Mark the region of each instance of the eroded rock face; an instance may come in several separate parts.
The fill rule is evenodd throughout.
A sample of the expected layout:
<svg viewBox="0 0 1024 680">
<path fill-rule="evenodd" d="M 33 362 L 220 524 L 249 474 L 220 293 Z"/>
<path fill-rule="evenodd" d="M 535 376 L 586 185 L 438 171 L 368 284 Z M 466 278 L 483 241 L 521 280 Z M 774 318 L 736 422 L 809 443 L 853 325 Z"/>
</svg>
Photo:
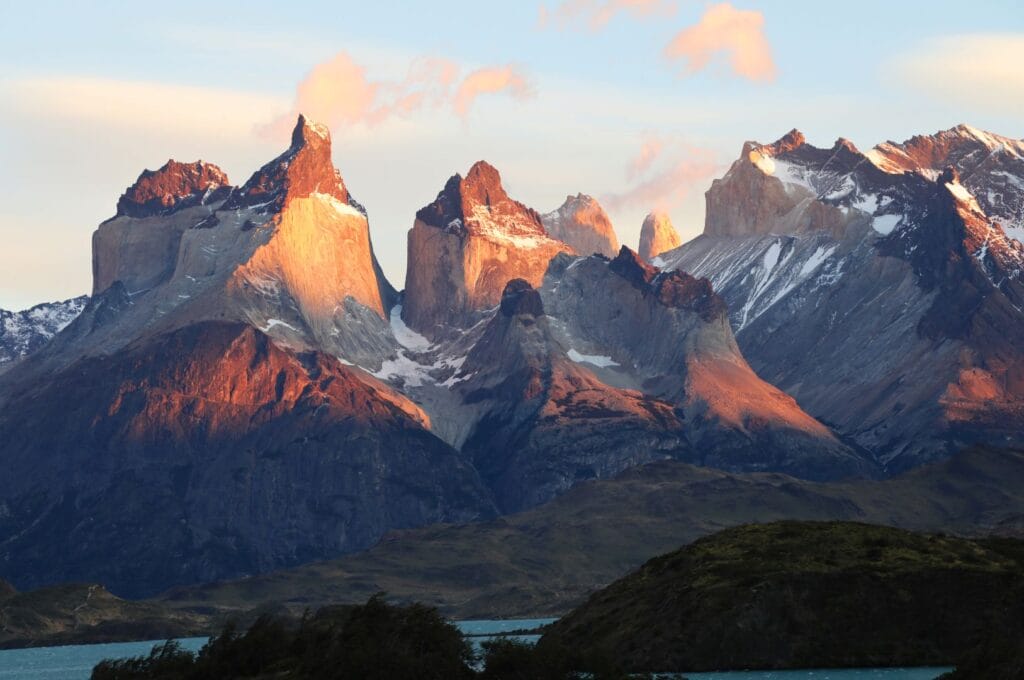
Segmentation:
<svg viewBox="0 0 1024 680">
<path fill-rule="evenodd" d="M 1024 251 L 1008 226 L 1023 218 L 1010 187 L 1024 175 L 1019 142 L 963 126 L 900 144 L 886 143 L 864 154 L 842 139 L 830 149 L 817 149 L 793 134 L 772 145 L 747 144 L 729 172 L 708 191 L 708 219 L 704 235 L 663 256 L 666 265 L 708 278 L 727 302 L 741 348 L 759 374 L 798 398 L 813 413 L 873 453 L 893 472 L 954 452 L 969 443 L 1015 443 L 1024 424 L 1023 395 L 1016 377 L 1023 362 L 1017 330 L 1022 327 Z M 985 211 L 994 205 L 1005 214 L 996 219 Z"/>
<path fill-rule="evenodd" d="M 88 578 L 101 580 L 117 593 L 133 596 L 148 595 L 174 584 L 204 581 L 262 571 L 368 547 L 390 529 L 491 516 L 494 507 L 471 465 L 428 431 L 429 421 L 418 407 L 386 386 L 322 353 L 295 354 L 278 348 L 265 334 L 245 325 L 207 322 L 141 341 L 113 356 L 85 359 L 45 384 L 33 386 L 11 401 L 0 416 L 5 471 L 0 484 L 0 530 L 6 538 L 0 569 L 24 587 Z"/>
<path fill-rule="evenodd" d="M 642 225 L 638 253 L 642 259 L 649 262 L 663 253 L 678 247 L 682 242 L 667 213 L 656 211 L 648 214 Z"/>
<path fill-rule="evenodd" d="M 582 255 L 598 253 L 613 258 L 620 248 L 610 217 L 593 197 L 581 194 L 567 196 L 565 202 L 556 210 L 541 216 L 542 223 L 550 236 L 571 246 L 573 250 Z"/>
<path fill-rule="evenodd" d="M 227 177 L 217 166 L 199 161 L 189 164 L 172 160 L 156 171 L 145 170 L 134 184 L 119 199 L 115 216 L 101 224 L 93 236 L 93 295 L 104 291 L 115 281 L 120 281 L 133 292 L 149 289 L 164 282 L 173 273 L 182 235 L 186 229 L 209 217 L 233 189 Z"/>
<path fill-rule="evenodd" d="M 682 458 L 688 450 L 682 419 L 671 404 L 634 390 L 616 388 L 603 383 L 584 366 L 572 361 L 552 334 L 539 292 L 520 278 L 507 284 L 500 305 L 462 365 L 460 373 L 467 377 L 455 386 L 476 423 L 463 447 L 493 491 L 502 511 L 512 512 L 548 501 L 583 480 L 609 477 L 633 466 L 668 457 Z"/>
<path fill-rule="evenodd" d="M 305 198 L 318 193 L 332 197 L 344 204 L 350 203 L 350 197 L 340 174 L 333 164 L 331 156 L 331 136 L 326 126 L 310 121 L 300 114 L 293 132 L 289 149 L 256 172 L 231 198 L 225 206 L 226 209 L 250 208 L 259 205 L 264 212 L 276 212 L 282 210 L 290 200 Z"/>
<path fill-rule="evenodd" d="M 116 323 L 82 338 L 86 351 L 108 352 L 144 333 L 167 330 L 203 320 L 232 320 L 251 324 L 291 347 L 323 350 L 373 368 L 395 352 L 386 317 L 397 295 L 382 273 L 374 255 L 365 210 L 352 200 L 331 160 L 331 140 L 327 129 L 300 116 L 287 151 L 258 170 L 244 185 L 225 196 L 207 187 L 199 197 L 206 176 L 219 177 L 209 165 L 181 175 L 181 164 L 169 164 L 158 175 L 146 176 L 128 193 L 140 201 L 184 178 L 190 181 L 182 191 L 194 198 L 180 200 L 169 209 L 137 216 L 130 212 L 103 223 L 94 235 L 94 294 L 102 293 L 118 282 L 131 298 L 131 309 Z"/>
<path fill-rule="evenodd" d="M 963 185 L 975 198 L 986 215 L 1001 225 L 1007 235 L 1018 241 L 1024 241 L 1024 182 L 1019 181 L 1024 175 L 1024 140 L 1010 138 L 986 132 L 964 123 L 953 128 L 931 135 L 918 135 L 902 143 L 886 142 L 878 145 L 866 154 L 873 163 L 887 172 L 897 174 L 906 171 L 920 173 L 934 180 L 947 166 L 955 169 Z"/>
<path fill-rule="evenodd" d="M 661 273 L 624 246 L 617 259 L 557 257 L 553 262 L 541 292 L 549 314 L 560 320 L 566 343 L 584 347 L 582 355 L 598 355 L 597 361 L 610 367 L 601 377 L 641 388 L 645 394 L 677 404 L 685 416 L 687 440 L 692 448 L 690 461 L 730 470 L 779 470 L 807 478 L 831 478 L 872 473 L 872 466 L 836 439 L 829 429 L 802 410 L 793 398 L 759 378 L 745 361 L 730 330 L 725 305 L 706 282 L 677 271 Z"/>
<path fill-rule="evenodd" d="M 503 188 L 497 170 L 482 161 L 475 164 L 465 177 L 454 175 L 432 203 L 419 211 L 409 236 L 407 273 L 402 317 L 409 326 L 429 337 L 438 337 L 446 328 L 463 327 L 477 319 L 479 312 L 497 305 L 507 282 L 520 277 L 535 286 L 539 284 L 550 260 L 555 254 L 572 250 L 569 246 L 548 236 L 537 212 L 510 198 Z"/>
<path fill-rule="evenodd" d="M 226 174 L 214 165 L 198 161 L 191 163 L 182 163 L 171 159 L 157 171 L 145 170 L 136 181 L 119 199 L 116 216 L 126 216 L 140 218 L 170 213 L 185 207 L 223 200 L 232 188 Z"/>
</svg>

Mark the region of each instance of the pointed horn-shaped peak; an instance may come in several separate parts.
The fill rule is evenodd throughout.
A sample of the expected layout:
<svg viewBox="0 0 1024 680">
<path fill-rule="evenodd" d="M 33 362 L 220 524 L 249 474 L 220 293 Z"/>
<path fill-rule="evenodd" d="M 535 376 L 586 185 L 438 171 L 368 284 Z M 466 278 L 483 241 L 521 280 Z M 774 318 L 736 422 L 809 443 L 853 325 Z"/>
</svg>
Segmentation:
<svg viewBox="0 0 1024 680">
<path fill-rule="evenodd" d="M 806 139 L 802 132 L 795 128 L 793 128 L 781 138 L 777 140 L 771 145 L 779 152 L 791 151 L 802 146 L 806 143 Z"/>
<path fill-rule="evenodd" d="M 352 202 L 340 174 L 333 164 L 331 153 L 331 137 L 327 127 L 311 120 L 300 114 L 292 133 L 291 146 L 282 154 L 265 165 L 252 176 L 241 189 L 231 197 L 224 207 L 236 209 L 259 206 L 263 212 L 276 212 L 282 210 L 288 201 L 317 194 L 326 194 L 348 205 Z"/>
<path fill-rule="evenodd" d="M 326 143 L 329 147 L 331 143 L 331 138 L 329 130 L 325 125 L 312 121 L 302 114 L 299 114 L 296 125 L 293 130 L 291 144 L 292 148 L 302 147 L 311 144 L 317 144 Z"/>
<path fill-rule="evenodd" d="M 462 183 L 462 199 L 485 205 L 493 205 L 509 198 L 503 187 L 500 174 L 497 169 L 485 161 L 481 160 L 473 164 Z"/>
<path fill-rule="evenodd" d="M 682 241 L 668 214 L 661 210 L 654 210 L 648 214 L 642 225 L 639 246 L 639 256 L 648 262 L 660 255 L 681 245 Z"/>
</svg>

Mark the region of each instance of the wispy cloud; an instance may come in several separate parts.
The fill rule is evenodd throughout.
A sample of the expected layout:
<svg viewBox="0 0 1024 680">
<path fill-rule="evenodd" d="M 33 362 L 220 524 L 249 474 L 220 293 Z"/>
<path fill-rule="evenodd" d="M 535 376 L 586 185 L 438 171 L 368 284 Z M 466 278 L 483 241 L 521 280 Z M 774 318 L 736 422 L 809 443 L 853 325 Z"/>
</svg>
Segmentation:
<svg viewBox="0 0 1024 680">
<path fill-rule="evenodd" d="M 632 208 L 669 210 L 680 206 L 696 187 L 701 187 L 721 170 L 721 164 L 716 161 L 716 155 L 710 150 L 690 145 L 681 140 L 648 135 L 642 141 L 636 154 L 627 164 L 625 174 L 631 184 L 621 192 L 612 192 L 601 197 L 602 202 L 612 211 Z"/>
<path fill-rule="evenodd" d="M 249 138 L 253 127 L 267 111 L 279 110 L 287 103 L 276 97 L 250 92 L 164 83 L 75 76 L 39 76 L 10 81 L 0 84 L 0 89 L 10 105 L 24 115 L 40 118 L 72 120 L 127 130 L 156 130 L 166 135 L 197 135 L 227 139 Z"/>
<path fill-rule="evenodd" d="M 329 60 L 316 65 L 297 87 L 295 100 L 289 111 L 259 129 L 261 133 L 278 136 L 289 129 L 298 113 L 303 113 L 334 128 L 341 129 L 360 124 L 374 126 L 396 117 L 406 117 L 422 109 L 449 107 L 460 117 L 466 117 L 480 95 L 505 93 L 521 99 L 529 96 L 532 91 L 525 76 L 512 66 L 484 67 L 473 71 L 460 80 L 463 67 L 452 61 L 434 56 L 413 60 L 404 79 L 392 81 L 371 79 L 366 69 L 345 52 L 340 52 Z"/>
<path fill-rule="evenodd" d="M 668 59 L 685 61 L 682 72 L 685 76 L 706 69 L 714 58 L 725 56 L 729 70 L 736 76 L 755 81 L 770 81 L 775 78 L 777 71 L 764 29 L 764 15 L 758 11 L 737 9 L 727 2 L 709 6 L 698 23 L 679 32 L 665 48 L 664 53 Z"/>
<path fill-rule="evenodd" d="M 966 105 L 972 110 L 995 115 L 1024 116 L 1024 46 L 1024 33 L 994 33 L 953 35 L 932 39 L 884 64 L 882 70 L 886 77 L 895 79 L 897 85 L 929 95 L 940 101 Z"/>
<path fill-rule="evenodd" d="M 477 98 L 484 94 L 492 94 L 507 91 L 511 96 L 521 99 L 529 97 L 532 91 L 525 77 L 510 66 L 483 68 L 473 71 L 462 81 L 457 90 L 453 102 L 453 106 L 456 113 L 461 116 L 466 116 Z"/>
<path fill-rule="evenodd" d="M 665 140 L 653 135 L 648 135 L 643 141 L 639 150 L 635 158 L 630 162 L 626 173 L 627 179 L 632 180 L 644 174 L 658 158 L 665 149 L 667 144 Z"/>
<path fill-rule="evenodd" d="M 671 0 L 565 0 L 549 11 L 546 5 L 541 5 L 539 9 L 538 27 L 544 28 L 551 26 L 562 28 L 580 26 L 596 32 L 605 27 L 617 13 L 627 13 L 637 18 L 672 16 L 677 10 L 677 3 Z"/>
</svg>

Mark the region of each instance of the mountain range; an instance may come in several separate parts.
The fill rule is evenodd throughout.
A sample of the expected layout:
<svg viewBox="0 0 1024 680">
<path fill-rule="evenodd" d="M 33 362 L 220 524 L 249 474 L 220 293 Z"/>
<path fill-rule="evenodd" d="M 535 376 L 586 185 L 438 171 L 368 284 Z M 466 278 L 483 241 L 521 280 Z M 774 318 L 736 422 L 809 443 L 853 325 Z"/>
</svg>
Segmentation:
<svg viewBox="0 0 1024 680">
<path fill-rule="evenodd" d="M 92 296 L 21 313 L 0 338 L 0 457 L 8 471 L 0 486 L 0 573 L 20 589 L 64 581 L 100 581 L 120 595 L 143 596 L 174 586 L 259 573 L 369 548 L 391 530 L 489 519 L 545 504 L 584 480 L 603 479 L 655 461 L 680 461 L 735 473 L 778 472 L 814 481 L 882 477 L 954 454 L 968 445 L 1021 446 L 1024 439 L 1024 279 L 1024 144 L 964 126 L 861 153 L 848 140 L 817 150 L 795 130 L 773 144 L 748 143 L 729 171 L 708 190 L 705 234 L 683 245 L 666 214 L 652 213 L 643 225 L 639 253 L 622 246 L 598 201 L 579 193 L 544 215 L 509 196 L 496 169 L 482 160 L 449 180 L 411 222 L 404 290 L 388 282 L 376 260 L 367 211 L 349 192 L 333 161 L 329 130 L 300 116 L 288 148 L 237 187 L 213 164 L 173 162 L 141 174 L 93 236 Z"/>
</svg>

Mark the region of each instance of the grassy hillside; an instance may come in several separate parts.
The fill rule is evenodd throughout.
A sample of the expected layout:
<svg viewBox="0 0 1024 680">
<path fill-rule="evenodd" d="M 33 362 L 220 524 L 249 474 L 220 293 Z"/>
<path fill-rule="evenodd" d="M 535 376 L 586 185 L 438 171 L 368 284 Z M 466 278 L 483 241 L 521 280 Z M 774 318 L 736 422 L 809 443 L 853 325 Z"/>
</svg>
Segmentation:
<svg viewBox="0 0 1024 680">
<path fill-rule="evenodd" d="M 128 601 L 115 597 L 99 585 L 69 584 L 24 593 L 0 592 L 0 647 L 24 647 L 39 644 L 91 643 L 131 639 L 150 639 L 188 636 L 211 630 L 214 623 L 205 615 L 174 610 L 158 603 Z"/>
<path fill-rule="evenodd" d="M 547 505 L 490 522 L 458 526 L 438 526 L 392 534 L 367 552 L 241 580 L 176 590 L 164 598 L 175 607 L 207 607 L 248 608 L 266 601 L 282 602 L 295 609 L 331 603 L 357 603 L 382 590 L 397 601 L 421 601 L 459 618 L 561 615 L 582 601 L 587 595 L 642 564 L 645 560 L 730 526 L 784 519 L 817 520 L 848 520 L 975 535 L 1019 532 L 1024 511 L 1024 452 L 979 449 L 887 481 L 831 484 L 806 482 L 778 474 L 737 475 L 678 463 L 658 463 L 634 469 L 615 479 L 585 483 Z"/>
<path fill-rule="evenodd" d="M 780 522 L 732 528 L 645 563 L 640 569 L 590 597 L 584 605 L 553 625 L 541 642 L 586 650 L 592 647 L 608 651 L 630 671 L 693 671 L 745 668 L 850 667 L 939 665 L 953 663 L 1008 618 L 1008 607 L 1024 593 L 1024 544 L 1017 539 L 970 540 L 857 523 Z"/>
</svg>

